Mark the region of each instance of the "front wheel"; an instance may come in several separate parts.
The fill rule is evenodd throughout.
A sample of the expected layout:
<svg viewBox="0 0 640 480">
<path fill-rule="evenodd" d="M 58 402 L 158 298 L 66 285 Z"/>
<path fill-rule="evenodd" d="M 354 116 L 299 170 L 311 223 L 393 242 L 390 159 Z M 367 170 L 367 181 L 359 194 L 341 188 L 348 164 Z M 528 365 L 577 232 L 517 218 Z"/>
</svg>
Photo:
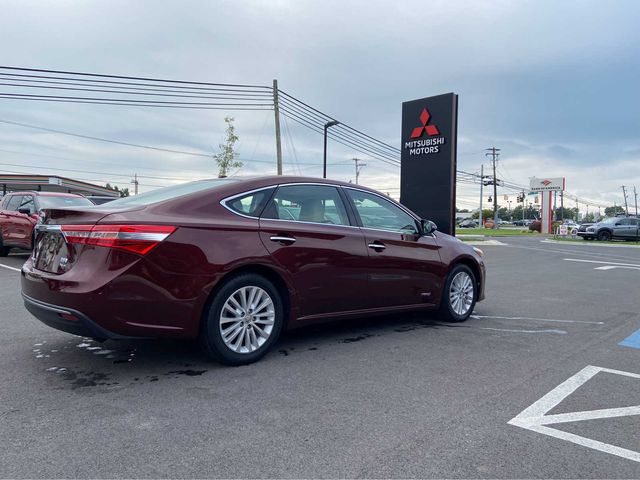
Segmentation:
<svg viewBox="0 0 640 480">
<path fill-rule="evenodd" d="M 229 280 L 217 293 L 207 313 L 201 335 L 201 340 L 207 353 L 222 363 L 229 365 L 242 365 L 254 362 L 263 357 L 278 338 L 284 323 L 284 311 L 279 292 L 272 283 L 262 276 L 254 274 L 243 274 Z"/>
<path fill-rule="evenodd" d="M 611 240 L 612 236 L 610 232 L 605 230 L 598 233 L 597 238 L 600 241 L 607 241 Z"/>
<path fill-rule="evenodd" d="M 473 311 L 477 297 L 477 283 L 474 275 L 471 269 L 465 265 L 459 264 L 452 269 L 446 280 L 440 306 L 440 313 L 444 320 L 450 322 L 462 322 L 467 320 Z"/>
</svg>

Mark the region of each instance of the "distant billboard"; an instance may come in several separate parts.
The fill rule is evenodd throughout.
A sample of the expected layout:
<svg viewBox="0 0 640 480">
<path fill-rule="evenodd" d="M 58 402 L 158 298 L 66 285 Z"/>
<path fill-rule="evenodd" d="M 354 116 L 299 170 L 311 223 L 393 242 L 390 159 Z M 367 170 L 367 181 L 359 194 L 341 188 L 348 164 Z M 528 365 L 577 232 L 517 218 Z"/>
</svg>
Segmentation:
<svg viewBox="0 0 640 480">
<path fill-rule="evenodd" d="M 530 180 L 530 190 L 534 192 L 549 191 L 563 191 L 565 188 L 565 177 L 545 178 L 540 178 L 532 177 Z"/>
</svg>

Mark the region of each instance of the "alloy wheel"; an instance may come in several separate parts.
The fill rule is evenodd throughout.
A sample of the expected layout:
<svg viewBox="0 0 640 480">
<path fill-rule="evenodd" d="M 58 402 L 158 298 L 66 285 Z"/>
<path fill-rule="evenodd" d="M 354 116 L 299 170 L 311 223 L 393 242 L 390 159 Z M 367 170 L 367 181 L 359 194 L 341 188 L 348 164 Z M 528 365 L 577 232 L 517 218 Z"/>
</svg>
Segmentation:
<svg viewBox="0 0 640 480">
<path fill-rule="evenodd" d="M 449 293 L 449 302 L 454 312 L 458 315 L 462 316 L 466 314 L 472 306 L 474 298 L 474 289 L 473 280 L 467 272 L 461 271 L 455 275 L 451 283 Z"/>
<path fill-rule="evenodd" d="M 235 291 L 225 302 L 220 313 L 219 326 L 221 337 L 226 346 L 234 352 L 242 354 L 251 353 L 257 350 L 268 340 L 274 327 L 275 321 L 275 309 L 273 300 L 265 290 L 256 286 L 245 286 Z"/>
</svg>

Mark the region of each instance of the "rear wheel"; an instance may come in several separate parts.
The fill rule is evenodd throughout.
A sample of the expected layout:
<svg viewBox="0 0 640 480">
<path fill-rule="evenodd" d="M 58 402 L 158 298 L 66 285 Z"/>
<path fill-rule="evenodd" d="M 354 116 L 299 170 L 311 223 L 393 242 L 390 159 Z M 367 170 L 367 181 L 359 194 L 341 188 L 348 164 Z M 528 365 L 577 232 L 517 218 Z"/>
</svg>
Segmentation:
<svg viewBox="0 0 640 480">
<path fill-rule="evenodd" d="M 612 236 L 610 232 L 605 230 L 598 233 L 597 238 L 600 241 L 607 241 L 611 240 Z"/>
<path fill-rule="evenodd" d="M 243 274 L 229 280 L 217 293 L 207 313 L 201 335 L 201 340 L 207 353 L 220 362 L 229 365 L 241 365 L 255 362 L 265 355 L 278 338 L 284 322 L 284 311 L 280 295 L 274 285 L 264 277 L 256 274 Z"/>
<path fill-rule="evenodd" d="M 449 274 L 445 283 L 440 308 L 440 313 L 445 321 L 454 322 L 462 322 L 468 319 L 473 311 L 477 297 L 477 283 L 474 275 L 471 269 L 467 265 L 459 264 L 454 267 Z"/>
</svg>

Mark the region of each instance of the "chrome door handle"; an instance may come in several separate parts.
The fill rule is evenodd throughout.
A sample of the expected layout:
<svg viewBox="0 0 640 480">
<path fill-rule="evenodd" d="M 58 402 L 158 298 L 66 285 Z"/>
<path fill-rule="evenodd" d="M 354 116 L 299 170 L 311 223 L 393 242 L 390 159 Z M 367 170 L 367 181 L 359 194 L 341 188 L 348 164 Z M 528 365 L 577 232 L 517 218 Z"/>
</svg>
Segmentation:
<svg viewBox="0 0 640 480">
<path fill-rule="evenodd" d="M 386 246 L 383 244 L 379 242 L 373 242 L 368 244 L 368 247 L 375 250 L 382 250 L 386 249 Z"/>
<path fill-rule="evenodd" d="M 279 235 L 275 235 L 270 237 L 270 240 L 276 242 L 287 243 L 291 244 L 296 242 L 296 239 L 292 237 Z"/>
</svg>

